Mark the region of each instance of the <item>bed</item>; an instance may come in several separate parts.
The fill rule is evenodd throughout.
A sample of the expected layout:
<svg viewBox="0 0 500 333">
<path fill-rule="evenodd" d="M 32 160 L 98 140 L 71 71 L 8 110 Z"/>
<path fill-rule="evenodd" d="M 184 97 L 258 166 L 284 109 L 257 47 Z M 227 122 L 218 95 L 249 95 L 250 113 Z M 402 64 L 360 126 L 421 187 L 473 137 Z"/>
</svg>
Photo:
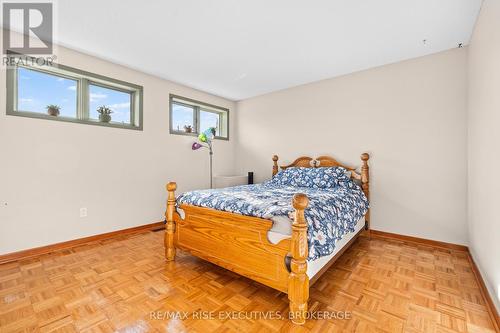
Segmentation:
<svg viewBox="0 0 500 333">
<path fill-rule="evenodd" d="M 168 197 L 167 201 L 165 239 L 165 256 L 167 261 L 174 261 L 176 249 L 180 249 L 287 294 L 290 305 L 289 318 L 296 324 L 304 324 L 307 317 L 307 304 L 309 296 L 309 288 L 364 231 L 369 237 L 369 155 L 365 152 L 361 157 L 360 171 L 340 163 L 332 157 L 322 156 L 317 158 L 301 157 L 288 165 L 278 166 L 278 156 L 273 156 L 273 178 L 263 184 L 239 186 L 225 189 L 192 191 L 175 196 L 176 182 L 167 183 Z"/>
</svg>

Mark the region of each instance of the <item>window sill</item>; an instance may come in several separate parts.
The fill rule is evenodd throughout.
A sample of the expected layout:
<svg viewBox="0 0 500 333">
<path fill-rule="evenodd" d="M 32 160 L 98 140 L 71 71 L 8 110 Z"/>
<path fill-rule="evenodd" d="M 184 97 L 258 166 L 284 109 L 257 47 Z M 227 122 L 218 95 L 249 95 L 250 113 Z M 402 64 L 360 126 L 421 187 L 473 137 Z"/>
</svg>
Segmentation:
<svg viewBox="0 0 500 333">
<path fill-rule="evenodd" d="M 180 131 L 170 130 L 170 134 L 177 135 L 185 136 L 189 136 L 198 137 L 199 133 L 192 132 L 188 132 Z M 229 138 L 227 137 L 223 137 L 215 136 L 214 139 L 218 140 L 222 140 L 229 141 Z"/>
<path fill-rule="evenodd" d="M 134 126 L 132 125 L 113 122 L 107 123 L 101 122 L 97 120 L 85 120 L 67 117 L 59 116 L 51 116 L 47 114 L 37 113 L 33 112 L 19 111 L 7 111 L 6 115 L 15 116 L 30 118 L 41 119 L 55 121 L 67 122 L 74 123 L 91 125 L 107 127 L 113 128 L 117 128 L 133 130 L 143 130 L 142 126 Z"/>
</svg>

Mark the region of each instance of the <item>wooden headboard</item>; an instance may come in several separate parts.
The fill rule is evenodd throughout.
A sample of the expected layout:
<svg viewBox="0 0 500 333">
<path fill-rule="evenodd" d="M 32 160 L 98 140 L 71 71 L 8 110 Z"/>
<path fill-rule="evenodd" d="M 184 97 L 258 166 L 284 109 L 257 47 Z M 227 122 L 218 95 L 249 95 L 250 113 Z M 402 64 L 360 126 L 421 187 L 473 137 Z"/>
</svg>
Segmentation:
<svg viewBox="0 0 500 333">
<path fill-rule="evenodd" d="M 350 177 L 361 182 L 361 186 L 367 198 L 369 199 L 369 168 L 368 161 L 370 157 L 368 153 L 363 153 L 361 156 L 362 163 L 359 174 L 355 168 L 342 164 L 332 157 L 326 156 L 322 156 L 315 158 L 304 156 L 298 158 L 289 165 L 278 166 L 278 156 L 274 155 L 272 159 L 273 161 L 273 176 L 277 174 L 280 168 L 283 170 L 292 167 L 304 167 L 308 168 L 329 167 L 342 167 L 346 169 L 350 172 Z M 369 209 L 365 217 L 368 229 L 369 227 Z"/>
</svg>

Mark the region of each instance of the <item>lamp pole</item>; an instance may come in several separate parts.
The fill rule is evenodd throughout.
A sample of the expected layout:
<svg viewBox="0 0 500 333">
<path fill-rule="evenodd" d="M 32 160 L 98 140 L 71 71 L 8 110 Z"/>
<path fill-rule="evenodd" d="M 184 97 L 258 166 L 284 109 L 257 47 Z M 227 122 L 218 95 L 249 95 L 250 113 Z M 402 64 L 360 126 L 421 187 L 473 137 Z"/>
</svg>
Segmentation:
<svg viewBox="0 0 500 333">
<path fill-rule="evenodd" d="M 212 145 L 210 142 L 209 147 L 209 152 L 210 162 L 209 166 L 210 176 L 210 189 L 213 189 L 213 183 L 212 168 L 212 164 L 213 154 Z"/>
</svg>

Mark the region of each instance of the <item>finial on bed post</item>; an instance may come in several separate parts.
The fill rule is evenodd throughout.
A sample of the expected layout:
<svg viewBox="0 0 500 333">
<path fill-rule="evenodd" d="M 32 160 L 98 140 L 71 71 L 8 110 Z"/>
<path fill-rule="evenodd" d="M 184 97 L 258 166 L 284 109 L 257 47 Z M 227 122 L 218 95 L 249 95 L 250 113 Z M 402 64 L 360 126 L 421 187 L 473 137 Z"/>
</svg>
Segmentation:
<svg viewBox="0 0 500 333">
<path fill-rule="evenodd" d="M 167 207 L 165 215 L 166 219 L 166 225 L 164 239 L 165 253 L 165 257 L 167 261 L 173 261 L 175 258 L 174 233 L 175 233 L 175 224 L 173 216 L 174 216 L 176 199 L 175 196 L 175 191 L 177 187 L 176 182 L 169 182 L 166 187 L 168 194 Z"/>
<path fill-rule="evenodd" d="M 278 162 L 278 156 L 276 155 L 274 155 L 272 159 L 273 161 L 273 170 L 272 174 L 273 176 L 277 174 L 278 172 L 278 165 L 277 160 Z"/>
<path fill-rule="evenodd" d="M 307 238 L 307 223 L 305 218 L 304 211 L 308 205 L 309 201 L 305 194 L 299 193 L 294 195 L 292 202 L 295 210 L 294 215 L 294 220 L 292 226 L 291 255 L 290 271 L 288 285 L 288 296 L 290 303 L 290 315 L 293 323 L 301 325 L 305 323 L 307 312 L 307 304 L 309 296 L 309 279 L 306 273 L 307 269 L 308 245 Z"/>
<path fill-rule="evenodd" d="M 361 167 L 361 181 L 362 189 L 366 196 L 369 201 L 369 193 L 370 195 L 369 186 L 369 170 L 368 161 L 370 157 L 368 153 L 363 153 L 361 156 L 362 163 L 363 163 Z M 365 216 L 366 227 L 366 231 L 370 229 L 370 210 L 368 210 Z"/>
</svg>

